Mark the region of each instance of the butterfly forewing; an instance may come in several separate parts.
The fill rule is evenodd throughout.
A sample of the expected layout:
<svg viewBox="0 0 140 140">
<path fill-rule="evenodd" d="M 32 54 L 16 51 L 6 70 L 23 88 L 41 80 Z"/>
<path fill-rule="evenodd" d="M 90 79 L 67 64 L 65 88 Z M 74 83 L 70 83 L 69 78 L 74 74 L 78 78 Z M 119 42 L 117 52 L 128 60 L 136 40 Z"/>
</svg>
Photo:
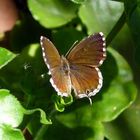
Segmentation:
<svg viewBox="0 0 140 140">
<path fill-rule="evenodd" d="M 45 37 L 41 36 L 40 41 L 42 49 L 43 57 L 46 64 L 49 70 L 49 74 L 51 74 L 52 78 L 51 77 L 50 81 L 52 85 L 55 89 L 57 91 L 58 95 L 64 96 L 68 96 L 70 94 L 71 90 L 71 84 L 69 75 L 66 75 L 63 70 L 62 67 L 62 60 L 57 50 L 51 41 Z"/>
<path fill-rule="evenodd" d="M 45 37 L 41 36 L 40 41 L 40 42 L 42 49 L 43 57 L 46 64 L 49 70 L 50 68 L 50 70 L 53 69 L 55 67 L 60 65 L 60 60 L 61 62 L 60 57 L 60 56 L 57 50 L 51 41 Z"/>
<path fill-rule="evenodd" d="M 96 67 L 100 66 L 104 60 L 106 56 L 105 39 L 102 32 L 98 33 L 97 33 L 86 38 L 76 45 L 70 52 L 67 56 L 68 61 L 71 63 L 76 64 L 80 64 Z"/>
</svg>

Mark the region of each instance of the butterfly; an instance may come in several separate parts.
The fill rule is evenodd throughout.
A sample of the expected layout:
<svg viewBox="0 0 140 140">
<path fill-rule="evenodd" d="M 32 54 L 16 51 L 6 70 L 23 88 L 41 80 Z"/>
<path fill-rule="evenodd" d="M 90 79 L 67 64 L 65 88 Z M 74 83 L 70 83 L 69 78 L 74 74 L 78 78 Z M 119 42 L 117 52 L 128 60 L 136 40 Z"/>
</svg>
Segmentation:
<svg viewBox="0 0 140 140">
<path fill-rule="evenodd" d="M 103 78 L 101 73 L 98 67 L 102 64 L 106 57 L 106 47 L 105 38 L 102 32 L 100 32 L 89 36 L 85 38 L 78 43 L 72 48 L 71 48 L 65 56 L 64 55 L 60 56 L 60 55 L 53 43 L 47 38 L 43 36 L 40 37 L 40 42 L 42 50 L 42 54 L 44 59 L 44 61 L 47 66 L 49 70 L 49 74 L 51 75 L 50 82 L 56 91 L 58 95 L 67 97 L 71 95 L 71 91 L 74 90 L 74 92 L 77 98 L 82 98 L 87 97 L 90 101 L 91 104 L 92 102 L 90 97 L 95 95 L 101 88 L 103 84 Z"/>
</svg>

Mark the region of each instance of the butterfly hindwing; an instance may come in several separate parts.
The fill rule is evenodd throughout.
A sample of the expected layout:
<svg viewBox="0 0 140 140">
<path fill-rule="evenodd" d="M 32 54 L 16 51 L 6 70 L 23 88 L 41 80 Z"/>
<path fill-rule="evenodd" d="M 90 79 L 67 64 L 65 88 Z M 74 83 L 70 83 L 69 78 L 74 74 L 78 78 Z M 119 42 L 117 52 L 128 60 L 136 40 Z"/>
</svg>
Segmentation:
<svg viewBox="0 0 140 140">
<path fill-rule="evenodd" d="M 69 96 L 71 92 L 71 81 L 69 75 L 65 74 L 65 72 L 60 68 L 62 67 L 57 67 L 51 71 L 52 79 L 51 77 L 50 81 L 52 85 L 55 89 L 56 90 L 58 95 L 63 96 Z"/>
<path fill-rule="evenodd" d="M 93 96 L 101 89 L 103 80 L 102 75 L 99 69 L 97 68 L 81 65 L 76 65 L 74 64 L 69 67 L 71 67 L 71 71 L 70 75 L 72 84 L 72 86 L 76 95 L 78 98 L 89 97 Z"/>
</svg>

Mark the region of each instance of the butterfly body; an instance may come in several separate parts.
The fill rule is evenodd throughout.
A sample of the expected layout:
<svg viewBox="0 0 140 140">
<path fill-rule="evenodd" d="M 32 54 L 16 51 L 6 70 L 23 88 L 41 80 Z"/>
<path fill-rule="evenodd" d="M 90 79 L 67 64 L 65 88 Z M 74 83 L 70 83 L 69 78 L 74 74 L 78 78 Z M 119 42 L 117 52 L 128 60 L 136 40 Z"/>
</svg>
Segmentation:
<svg viewBox="0 0 140 140">
<path fill-rule="evenodd" d="M 43 55 L 44 60 L 47 66 L 52 77 L 51 77 L 50 81 L 52 85 L 60 96 L 68 96 L 71 94 L 71 90 L 73 89 L 75 93 L 76 97 L 81 98 L 86 97 L 90 98 L 90 97 L 95 95 L 101 89 L 103 81 L 102 75 L 98 67 L 101 65 L 106 57 L 105 39 L 102 32 L 90 36 L 86 38 L 79 42 L 76 46 L 72 48 L 66 56 L 60 56 L 57 50 L 51 41 L 45 37 L 41 36 L 41 44 Z"/>
<path fill-rule="evenodd" d="M 62 55 L 61 58 L 61 65 L 60 69 L 67 75 L 69 75 L 70 71 L 70 67 L 67 59 Z"/>
</svg>

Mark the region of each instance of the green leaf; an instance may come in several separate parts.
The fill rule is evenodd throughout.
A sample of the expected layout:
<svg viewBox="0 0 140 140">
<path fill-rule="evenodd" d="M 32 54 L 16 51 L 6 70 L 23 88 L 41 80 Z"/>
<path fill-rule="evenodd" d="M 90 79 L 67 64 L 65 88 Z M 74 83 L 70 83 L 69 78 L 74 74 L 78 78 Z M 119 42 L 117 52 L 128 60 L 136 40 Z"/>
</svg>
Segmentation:
<svg viewBox="0 0 140 140">
<path fill-rule="evenodd" d="M 63 29 L 53 32 L 52 35 L 53 40 L 51 41 L 54 43 L 60 54 L 61 55 L 65 55 L 73 45 L 83 39 L 85 35 L 84 34 L 83 32 L 79 31 L 78 31 L 74 28 L 63 28 Z"/>
<path fill-rule="evenodd" d="M 104 136 L 104 130 L 103 125 L 99 122 L 95 122 L 89 121 L 90 124 L 93 124 L 93 126 L 89 125 L 88 126 L 83 124 L 83 125 L 78 124 L 80 125 L 79 126 L 71 127 L 67 125 L 62 123 L 63 122 L 57 121 L 55 119 L 55 121 L 52 126 L 48 129 L 47 130 L 45 134 L 44 139 L 46 138 L 50 140 L 52 140 L 56 139 L 57 136 L 57 140 L 65 140 L 63 139 L 72 140 L 72 139 L 79 140 L 103 140 Z M 77 124 L 80 122 L 77 117 L 77 120 L 75 120 L 75 124 Z M 64 116 L 64 122 L 66 121 Z M 85 115 L 88 117 L 86 114 Z M 65 136 L 64 134 L 65 131 Z M 98 130 L 98 134 L 97 132 Z"/>
<path fill-rule="evenodd" d="M 0 82 L 4 84 L 5 86 L 13 91 L 13 94 L 17 96 L 21 99 L 21 98 L 24 99 L 24 105 L 31 108 L 35 108 L 35 106 L 29 106 L 32 104 L 36 104 L 37 108 L 36 109 L 30 110 L 25 110 L 24 108 L 24 112 L 20 115 L 35 113 L 33 112 L 38 111 L 41 113 L 41 120 L 40 118 L 41 123 L 48 124 L 49 124 L 52 122 L 48 119 L 46 119 L 45 112 L 44 114 L 43 110 L 38 109 L 38 106 L 40 106 L 44 109 L 47 110 L 47 107 L 50 102 L 54 103 L 50 100 L 50 95 L 45 93 L 47 92 L 46 91 L 50 92 L 49 86 L 45 86 L 50 82 L 47 80 L 49 76 L 41 76 L 44 75 L 44 70 L 46 74 L 47 75 L 47 68 L 45 64 L 44 63 L 41 52 L 41 46 L 39 52 L 39 46 L 38 44 L 34 44 L 24 49 L 22 53 L 16 57 L 16 59 L 10 63 L 0 71 Z M 34 57 L 37 56 L 39 57 Z M 18 68 L 18 72 L 17 70 Z M 9 75 L 10 73 L 10 77 Z"/>
<path fill-rule="evenodd" d="M 105 132 L 105 136 L 110 140 L 110 139 L 115 140 L 123 140 L 128 139 L 126 138 L 124 133 L 120 127 L 120 126 L 119 122 L 115 122 L 117 123 L 117 128 L 114 122 L 114 124 L 110 122 L 111 123 L 104 123 L 105 128 L 106 126 Z M 125 125 L 123 128 L 124 130 Z M 128 133 L 127 135 L 129 135 Z"/>
<path fill-rule="evenodd" d="M 140 124 L 140 106 L 139 97 L 140 97 L 138 93 L 138 96 L 135 102 L 126 110 L 115 120 L 109 123 L 105 123 L 106 129 L 105 131 L 107 138 L 114 140 L 123 140 L 130 139 L 130 137 L 133 137 L 133 140 L 139 140 L 140 138 L 140 126 L 139 128 Z"/>
<path fill-rule="evenodd" d="M 122 112 L 132 104 L 136 97 L 137 91 L 135 84 L 133 82 L 133 78 L 131 70 L 129 66 L 122 56 L 120 55 L 114 50 L 110 48 L 108 50 L 113 56 L 116 60 L 116 61 L 118 68 L 118 74 L 111 83 L 109 88 L 104 92 L 102 96 L 102 100 L 100 100 L 94 103 L 93 106 L 93 116 L 97 119 L 106 122 L 106 121 L 110 121 L 114 119 Z M 107 72 L 106 70 L 105 72 Z M 104 82 L 106 82 L 105 80 Z"/>
<path fill-rule="evenodd" d="M 15 54 L 4 48 L 0 47 L 0 69 L 6 65 L 16 57 L 16 54 Z"/>
<path fill-rule="evenodd" d="M 114 1 L 94 0 L 88 0 L 88 1 L 84 3 L 84 4 L 80 6 L 79 12 L 79 16 L 84 24 L 85 24 L 88 30 L 88 34 L 93 34 L 94 32 L 98 32 L 103 31 L 101 32 L 107 33 L 111 30 L 114 25 L 119 18 L 123 10 L 123 3 L 119 3 Z"/>
<path fill-rule="evenodd" d="M 131 138 L 129 137 L 133 137 L 133 140 L 139 140 L 140 138 L 140 126 L 139 128 L 140 124 L 140 107 L 139 98 L 140 96 L 138 95 L 137 99 L 133 104 L 133 105 L 126 110 L 115 120 L 109 123 L 105 123 L 106 129 L 105 131 L 107 138 L 115 140 L 125 140 Z"/>
<path fill-rule="evenodd" d="M 38 108 L 30 110 L 28 110 L 24 111 L 26 112 L 24 113 L 29 115 L 30 114 L 36 113 L 34 112 L 39 111 L 40 113 L 40 122 L 43 124 L 52 124 L 51 120 L 48 118 L 46 120 L 46 115 L 44 111 L 42 109 Z"/>
<path fill-rule="evenodd" d="M 140 105 L 139 98 L 140 96 L 138 95 L 137 101 L 129 108 L 124 112 L 123 113 L 120 119 L 125 120 L 126 124 L 126 127 L 128 131 L 129 129 L 129 134 L 134 137 L 135 140 L 136 140 L 140 139 L 140 132 L 139 134 L 140 130 L 140 126 L 139 128 L 140 124 L 140 118 L 139 120 L 140 116 Z"/>
<path fill-rule="evenodd" d="M 75 3 L 80 4 L 84 3 L 86 0 L 70 0 Z"/>
<path fill-rule="evenodd" d="M 71 94 L 69 97 L 63 97 L 56 95 L 54 95 L 53 98 L 55 105 L 56 110 L 60 112 L 63 112 L 65 110 L 65 106 L 71 104 L 72 104 L 73 100 L 73 98 Z"/>
<path fill-rule="evenodd" d="M 48 28 L 52 28 L 61 26 L 69 22 L 74 18 L 76 17 L 76 11 L 78 7 L 78 5 L 76 5 L 69 1 L 55 0 L 45 0 L 47 1 L 41 0 L 35 0 L 33 1 L 28 1 L 29 8 L 34 18 L 40 22 L 44 27 Z"/>
<path fill-rule="evenodd" d="M 21 52 L 24 47 L 25 49 L 25 47 L 30 45 L 31 44 L 39 43 L 40 36 L 44 34 L 46 35 L 49 34 L 50 31 L 49 31 L 38 23 L 38 22 L 34 20 L 32 16 L 29 14 L 25 14 L 25 13 L 21 15 L 21 20 L 18 22 L 17 23 L 14 27 L 10 34 L 10 46 L 12 49 L 13 50 L 17 50 L 15 51 Z"/>
<path fill-rule="evenodd" d="M 14 96 L 10 94 L 8 90 L 2 89 L 0 91 L 0 114 L 1 112 L 0 119 L 0 124 L 11 125 L 9 126 L 15 127 L 20 126 L 18 125 L 22 122 L 24 114 L 31 114 L 37 111 L 39 111 L 41 115 L 40 115 L 41 117 L 40 122 L 44 124 L 51 124 L 51 121 L 46 119 L 46 115 L 44 111 L 38 108 L 30 110 L 27 110 L 22 107 L 20 103 Z"/>
<path fill-rule="evenodd" d="M 24 49 L 21 54 L 16 57 L 12 62 L 7 65 L 2 69 L 1 68 L 0 75 L 1 84 L 3 82 L 4 85 L 6 85 L 6 88 L 11 89 L 14 91 L 14 94 L 23 95 L 23 91 L 24 92 L 28 94 L 32 94 L 32 90 L 35 86 L 36 88 L 38 84 L 36 79 L 38 78 L 40 80 L 39 78 L 41 78 L 42 70 L 45 66 L 46 68 L 42 58 L 42 62 L 41 59 L 42 57 L 41 52 L 41 48 L 39 52 L 39 44 L 32 44 Z M 35 57 L 36 55 L 41 57 Z M 40 69 L 37 68 L 39 67 Z M 34 92 L 35 94 L 35 91 Z M 22 94 L 19 94 L 20 93 Z"/>
<path fill-rule="evenodd" d="M 8 90 L 4 89 L 0 89 L 0 115 L 1 113 L 0 118 L 0 124 L 11 125 L 9 126 L 16 127 L 22 122 L 23 118 L 24 109 L 23 108 L 20 104 L 19 102 L 14 96 L 10 95 L 10 92 Z"/>
<path fill-rule="evenodd" d="M 51 140 L 55 139 L 56 134 L 58 140 L 64 139 L 71 140 L 71 139 L 75 139 L 80 140 L 78 139 L 85 140 L 103 140 L 104 136 L 104 128 L 103 124 L 99 121 L 95 121 L 94 119 L 94 115 L 93 117 L 91 112 L 92 110 L 92 109 L 90 105 L 89 105 L 85 107 L 80 107 L 75 109 L 77 110 L 72 110 L 71 113 L 66 113 L 62 114 L 62 113 L 56 116 L 56 119 L 52 126 L 46 132 L 46 137 Z M 63 135 L 64 130 L 66 135 Z M 70 137 L 65 137 L 68 136 Z"/>
<path fill-rule="evenodd" d="M 23 135 L 21 131 L 17 129 L 9 127 L 9 126 L 4 125 L 0 125 L 0 139 L 3 140 L 25 140 Z"/>
</svg>

